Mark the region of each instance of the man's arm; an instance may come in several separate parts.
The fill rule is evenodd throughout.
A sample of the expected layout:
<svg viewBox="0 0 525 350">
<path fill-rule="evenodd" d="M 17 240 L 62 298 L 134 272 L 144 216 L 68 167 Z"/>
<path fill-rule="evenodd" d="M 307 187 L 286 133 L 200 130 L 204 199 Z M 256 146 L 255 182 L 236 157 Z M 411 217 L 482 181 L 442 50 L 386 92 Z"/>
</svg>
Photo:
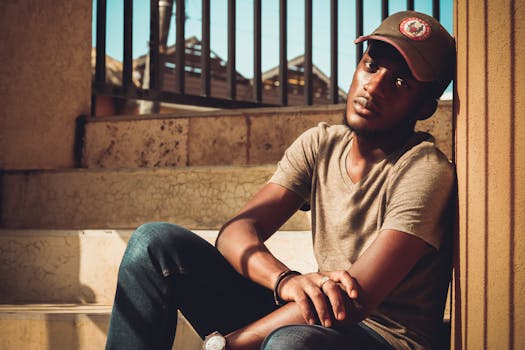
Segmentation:
<svg viewBox="0 0 525 350">
<path fill-rule="evenodd" d="M 334 325 L 338 326 L 351 325 L 367 317 L 401 281 L 412 269 L 421 258 L 433 248 L 419 237 L 396 230 L 382 230 L 374 241 L 347 271 L 322 271 L 321 274 L 330 277 L 329 281 L 325 283 L 318 289 L 325 295 L 329 302 L 329 306 L 315 304 L 318 299 L 302 300 L 303 293 L 311 288 L 308 281 L 304 277 L 309 276 L 293 276 L 284 281 L 280 289 L 280 294 L 283 300 L 297 302 L 307 323 L 313 323 L 307 317 L 304 308 L 310 306 L 310 301 L 314 306 L 321 324 L 328 327 Z M 350 280 L 345 283 L 346 277 Z"/>
<path fill-rule="evenodd" d="M 335 317 L 334 326 L 343 327 L 354 324 L 365 318 L 369 312 L 373 311 L 382 301 L 410 271 L 421 257 L 432 248 L 418 237 L 402 232 L 394 230 L 383 230 L 372 244 L 352 266 L 348 271 L 357 282 L 355 300 L 351 299 L 348 292 L 341 293 L 342 287 L 337 281 L 337 275 L 341 272 L 324 272 L 325 275 L 334 276 L 334 279 L 324 284 L 320 289 L 329 300 L 331 305 L 339 297 L 345 311 L 345 315 L 343 319 Z M 261 319 L 241 329 L 231 333 L 227 337 L 230 350 L 241 349 L 258 349 L 263 340 L 271 331 L 284 325 L 306 323 L 299 302 L 292 301 L 281 308 Z M 301 276 L 293 276 L 285 281 L 281 289 L 282 297 L 289 301 L 297 290 L 301 290 L 303 281 Z M 339 296 L 333 299 L 334 294 Z"/>
<path fill-rule="evenodd" d="M 288 268 L 269 252 L 264 242 L 296 212 L 303 202 L 302 198 L 293 192 L 275 184 L 270 183 L 264 186 L 240 211 L 235 217 L 223 225 L 215 244 L 219 251 L 240 274 L 270 289 L 280 273 Z"/>
<path fill-rule="evenodd" d="M 280 273 L 288 269 L 286 265 L 273 256 L 264 244 L 265 240 L 271 236 L 303 203 L 302 198 L 295 193 L 279 185 L 270 183 L 266 185 L 246 204 L 234 218 L 224 225 L 216 242 L 216 246 L 221 253 L 237 271 L 246 277 L 267 288 L 272 290 Z M 281 285 L 292 279 L 301 283 L 295 283 L 292 292 L 284 299 L 288 301 L 296 301 L 302 313 L 302 318 L 312 325 L 319 321 L 326 326 L 331 326 L 334 314 L 344 320 L 345 312 L 343 304 L 342 290 L 333 288 L 330 299 L 332 310 L 320 286 L 320 282 L 324 276 L 318 272 L 299 276 L 289 276 L 282 280 Z M 347 294 L 351 294 L 354 287 L 353 280 L 346 271 L 332 272 L 329 278 L 342 285 Z M 283 288 L 278 288 L 279 296 L 283 296 Z"/>
<path fill-rule="evenodd" d="M 379 234 L 375 241 L 365 251 L 351 267 L 348 272 L 357 280 L 360 287 L 359 302 L 368 313 L 374 310 L 384 299 L 402 280 L 412 269 L 420 259 L 434 248 L 417 236 L 396 230 L 383 230 Z"/>
<path fill-rule="evenodd" d="M 412 235 L 394 230 L 385 230 L 380 233 L 375 241 L 352 266 L 348 272 L 342 271 L 315 273 L 299 276 L 291 276 L 283 280 L 279 289 L 280 296 L 290 303 L 260 320 L 227 336 L 232 349 L 248 349 L 253 345 L 256 349 L 268 333 L 281 326 L 294 323 L 313 323 L 319 321 L 326 326 L 331 326 L 334 321 L 341 326 L 358 322 L 377 306 L 413 267 L 420 258 L 431 248 L 421 239 Z M 238 272 L 271 290 L 278 274 L 288 268 L 269 252 L 264 243 L 302 204 L 302 199 L 295 193 L 275 184 L 268 184 L 243 207 L 239 213 L 223 227 L 216 243 L 219 250 Z M 319 282 L 325 274 L 332 279 L 320 287 Z M 315 314 L 312 309 L 312 304 L 315 309 Z"/>
</svg>

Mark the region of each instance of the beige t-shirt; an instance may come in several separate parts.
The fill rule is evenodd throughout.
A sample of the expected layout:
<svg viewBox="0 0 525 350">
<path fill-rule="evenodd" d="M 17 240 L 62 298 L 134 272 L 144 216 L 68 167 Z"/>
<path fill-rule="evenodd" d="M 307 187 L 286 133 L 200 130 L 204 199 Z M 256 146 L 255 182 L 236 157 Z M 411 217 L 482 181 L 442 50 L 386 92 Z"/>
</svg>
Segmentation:
<svg viewBox="0 0 525 350">
<path fill-rule="evenodd" d="M 434 144 L 430 135 L 423 133 L 414 133 L 406 144 L 372 167 L 369 173 L 357 183 L 353 183 L 346 171 L 345 161 L 352 144 L 352 133 L 343 125 L 330 126 L 321 122 L 318 126 L 303 133 L 286 151 L 270 181 L 295 192 L 311 205 L 314 252 L 320 271 L 348 269 L 375 239 L 381 230 L 393 229 L 418 236 L 433 247 L 386 298 L 378 308 L 363 322 L 381 335 L 397 349 L 431 349 L 443 316 L 443 311 L 450 274 L 451 199 L 455 177 L 453 166 Z"/>
</svg>

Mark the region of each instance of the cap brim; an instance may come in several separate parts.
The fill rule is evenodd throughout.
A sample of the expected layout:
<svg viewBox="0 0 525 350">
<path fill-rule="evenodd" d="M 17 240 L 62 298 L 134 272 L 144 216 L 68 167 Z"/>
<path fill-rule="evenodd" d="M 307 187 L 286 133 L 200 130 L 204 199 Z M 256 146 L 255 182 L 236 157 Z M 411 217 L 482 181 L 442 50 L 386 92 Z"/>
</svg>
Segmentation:
<svg viewBox="0 0 525 350">
<path fill-rule="evenodd" d="M 383 35 L 369 35 L 359 37 L 353 42 L 356 44 L 370 40 L 376 40 L 388 43 L 394 47 L 404 58 L 412 74 L 416 80 L 424 82 L 429 82 L 437 80 L 437 76 L 425 66 L 426 60 L 418 51 L 418 50 L 408 44 L 406 40 L 401 40 L 396 38 Z"/>
</svg>

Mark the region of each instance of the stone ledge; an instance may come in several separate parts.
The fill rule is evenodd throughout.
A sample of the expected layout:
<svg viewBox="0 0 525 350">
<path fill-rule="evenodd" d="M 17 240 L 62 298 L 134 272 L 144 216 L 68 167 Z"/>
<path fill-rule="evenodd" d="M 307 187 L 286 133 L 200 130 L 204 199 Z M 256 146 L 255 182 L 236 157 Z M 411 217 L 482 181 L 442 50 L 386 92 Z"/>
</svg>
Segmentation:
<svg viewBox="0 0 525 350">
<path fill-rule="evenodd" d="M 322 121 L 334 123 L 340 122 L 342 111 L 342 105 L 326 105 L 320 106 L 226 110 L 202 112 L 195 112 L 173 115 L 155 115 L 124 117 L 89 118 L 86 123 L 82 161 L 84 166 L 90 168 L 150 167 L 217 165 L 250 165 L 274 163 L 280 158 L 286 148 L 300 133 Z"/>
<path fill-rule="evenodd" d="M 102 306 L 98 305 L 52 304 L 26 304 L 24 305 L 0 305 L 0 349 L 12 350 L 17 349 L 61 349 L 94 350 L 104 349 L 111 310 L 111 305 Z M 179 313 L 178 325 L 173 350 L 198 349 L 203 342 L 184 317 Z"/>
<path fill-rule="evenodd" d="M 0 177 L 3 202 L 0 208 L 0 226 L 5 228 L 100 229 L 110 228 L 119 229 L 133 229 L 145 222 L 154 221 L 164 221 L 173 222 L 192 229 L 218 229 L 238 211 L 242 205 L 266 183 L 274 171 L 275 166 L 264 166 L 248 167 L 192 167 L 178 168 L 94 169 L 42 171 L 4 172 Z M 310 230 L 308 214 L 299 211 L 282 229 L 286 230 Z"/>
<path fill-rule="evenodd" d="M 0 303 L 63 303 L 111 305 L 114 297 L 118 268 L 132 230 L 24 230 L 2 229 L 0 233 L 0 275 L 2 279 L 0 286 Z M 267 241 L 267 246 L 277 257 L 291 268 L 304 272 L 317 271 L 317 266 L 312 252 L 311 233 L 304 231 L 279 231 Z M 194 231 L 213 245 L 217 235 L 217 231 Z"/>
<path fill-rule="evenodd" d="M 196 118 L 211 118 L 225 116 L 243 116 L 247 115 L 254 116 L 260 116 L 282 114 L 316 113 L 321 114 L 330 113 L 334 111 L 339 112 L 344 108 L 345 104 L 327 104 L 325 105 L 299 106 L 275 107 L 230 109 L 219 109 L 203 111 L 191 111 L 169 114 L 152 114 L 125 116 L 120 116 L 92 117 L 87 120 L 94 123 L 100 122 L 115 121 L 152 120 L 153 119 L 173 119 Z"/>
<path fill-rule="evenodd" d="M 274 164 L 281 158 L 286 148 L 304 131 L 324 121 L 330 124 L 337 124 L 341 123 L 345 104 L 333 105 L 266 108 L 195 112 L 173 115 L 160 115 L 105 117 L 97 117 L 89 118 L 86 123 L 83 154 L 83 166 L 91 168 L 154 167 L 177 166 Z M 438 110 L 432 118 L 418 123 L 418 129 L 431 132 L 435 137 L 440 148 L 450 157 L 452 156 L 452 105 L 450 101 L 440 101 Z"/>
</svg>

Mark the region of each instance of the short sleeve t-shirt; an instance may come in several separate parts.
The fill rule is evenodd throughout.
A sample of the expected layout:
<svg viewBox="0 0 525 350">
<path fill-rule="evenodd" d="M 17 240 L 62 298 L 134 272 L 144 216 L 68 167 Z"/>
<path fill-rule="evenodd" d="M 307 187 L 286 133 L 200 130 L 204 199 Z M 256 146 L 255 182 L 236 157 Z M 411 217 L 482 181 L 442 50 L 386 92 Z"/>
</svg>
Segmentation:
<svg viewBox="0 0 525 350">
<path fill-rule="evenodd" d="M 393 229 L 417 236 L 433 247 L 416 265 L 400 283 L 363 322 L 382 336 L 397 349 L 431 349 L 443 315 L 443 309 L 450 276 L 450 250 L 452 194 L 455 178 L 454 167 L 434 144 L 431 135 L 424 133 L 414 133 L 405 144 L 378 163 L 357 183 L 353 183 L 346 170 L 346 159 L 352 144 L 353 134 L 346 126 L 320 123 L 317 127 L 307 130 L 287 149 L 270 181 L 295 192 L 310 204 L 312 216 L 312 229 L 314 252 L 320 271 L 349 269 L 383 229 Z"/>
</svg>

